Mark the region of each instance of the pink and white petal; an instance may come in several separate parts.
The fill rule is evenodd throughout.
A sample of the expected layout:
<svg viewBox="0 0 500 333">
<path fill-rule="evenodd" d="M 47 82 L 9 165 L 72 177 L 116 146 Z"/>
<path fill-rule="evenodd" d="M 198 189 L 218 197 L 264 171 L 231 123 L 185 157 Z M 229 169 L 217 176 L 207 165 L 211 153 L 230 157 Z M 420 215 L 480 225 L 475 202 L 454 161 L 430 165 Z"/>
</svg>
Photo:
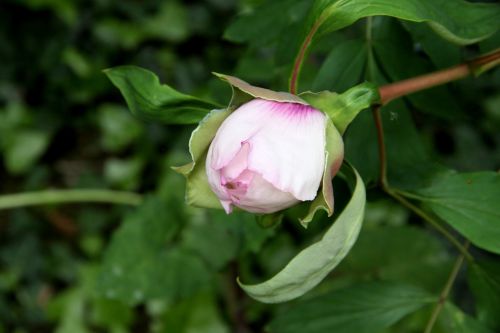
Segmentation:
<svg viewBox="0 0 500 333">
<path fill-rule="evenodd" d="M 289 207 L 299 202 L 291 193 L 280 191 L 267 181 L 263 179 L 261 175 L 254 173 L 252 181 L 245 195 L 236 205 L 244 210 L 256 213 L 272 213 Z"/>
<path fill-rule="evenodd" d="M 241 148 L 232 160 L 225 166 L 221 170 L 221 174 L 224 178 L 229 180 L 237 178 L 245 169 L 247 169 L 248 164 L 247 162 L 250 149 L 249 143 L 245 142 L 241 144 Z"/>
<path fill-rule="evenodd" d="M 262 114 L 259 110 L 266 108 L 268 101 L 258 99 L 254 99 L 249 102 L 242 105 L 238 109 L 228 116 L 219 128 L 211 146 L 215 148 L 211 152 L 212 168 L 216 169 L 220 169 L 229 163 L 241 149 L 241 144 L 258 132 L 267 119 L 258 117 Z"/>
<path fill-rule="evenodd" d="M 258 133 L 248 140 L 251 149 L 248 159 L 248 169 L 257 172 L 266 180 L 282 191 L 289 192 L 301 201 L 312 200 L 316 197 L 323 173 L 325 160 L 325 135 L 326 117 L 323 113 L 308 106 L 290 103 L 281 103 L 266 101 L 269 106 L 256 110 L 252 110 L 257 118 L 266 119 Z"/>
<path fill-rule="evenodd" d="M 208 152 L 205 167 L 208 181 L 212 189 L 223 205 L 224 207 L 224 201 L 230 201 L 230 199 L 224 188 L 222 184 L 221 177 L 221 171 L 215 169 L 211 167 L 212 163 L 212 151 L 214 146 L 211 145 Z M 226 207 L 223 208 L 227 210 Z"/>
</svg>

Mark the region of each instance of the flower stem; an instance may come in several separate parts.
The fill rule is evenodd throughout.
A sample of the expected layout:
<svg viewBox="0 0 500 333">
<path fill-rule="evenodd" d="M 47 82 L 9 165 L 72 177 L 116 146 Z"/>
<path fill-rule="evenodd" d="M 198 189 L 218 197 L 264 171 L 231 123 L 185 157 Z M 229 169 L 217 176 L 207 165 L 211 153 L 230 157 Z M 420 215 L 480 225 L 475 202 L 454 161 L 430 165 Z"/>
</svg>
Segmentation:
<svg viewBox="0 0 500 333">
<path fill-rule="evenodd" d="M 436 305 L 426 326 L 424 333 L 431 333 L 439 315 L 443 308 L 450 293 L 457 276 L 463 263 L 464 258 L 464 254 L 462 252 L 456 260 L 451 272 L 445 285 L 441 293 L 438 301 Z M 469 245 L 468 240 L 463 247 L 467 249 Z"/>
<path fill-rule="evenodd" d="M 380 107 L 375 107 L 373 111 L 377 134 L 377 140 L 379 149 L 380 171 L 380 185 L 383 190 L 402 205 L 417 215 L 433 227 L 452 243 L 463 256 L 470 262 L 475 261 L 472 256 L 452 234 L 437 221 L 428 214 L 401 195 L 397 190 L 390 187 L 387 178 L 387 161 L 382 119 L 380 113 Z"/>
<path fill-rule="evenodd" d="M 381 104 L 384 105 L 397 98 L 416 92 L 456 80 L 464 78 L 474 73 L 479 73 L 500 64 L 500 48 L 488 54 L 484 55 L 462 64 L 446 69 L 423 75 L 379 87 L 379 91 L 381 98 Z"/>
<path fill-rule="evenodd" d="M 320 18 L 315 22 L 302 44 L 296 58 L 295 59 L 291 75 L 289 81 L 289 92 L 292 94 L 297 94 L 298 80 L 302 66 L 302 64 L 305 58 L 307 50 L 311 44 L 313 38 L 321 24 L 323 20 Z"/>
<path fill-rule="evenodd" d="M 91 202 L 131 205 L 136 205 L 140 204 L 142 200 L 142 196 L 138 194 L 129 192 L 95 189 L 72 189 L 70 190 L 50 190 L 4 195 L 0 195 L 0 210 L 4 209 L 8 209 L 39 205 L 61 204 L 66 203 Z"/>
</svg>

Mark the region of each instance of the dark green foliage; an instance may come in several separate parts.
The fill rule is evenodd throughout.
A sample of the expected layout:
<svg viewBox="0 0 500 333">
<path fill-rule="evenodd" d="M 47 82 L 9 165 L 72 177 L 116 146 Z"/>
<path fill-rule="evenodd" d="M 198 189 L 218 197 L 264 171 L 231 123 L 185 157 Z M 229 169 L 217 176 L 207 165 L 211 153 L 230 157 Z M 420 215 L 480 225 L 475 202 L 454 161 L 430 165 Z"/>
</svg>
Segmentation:
<svg viewBox="0 0 500 333">
<path fill-rule="evenodd" d="M 498 1 L 431 0 L 283 0 L 137 1 L 5 0 L 0 3 L 0 195 L 53 188 L 106 188 L 139 192 L 146 198 L 139 207 L 86 204 L 56 205 L 0 211 L 0 332 L 24 333 L 157 332 L 200 333 L 253 332 L 423 332 L 458 253 L 442 235 L 380 191 L 377 137 L 371 111 L 366 107 L 377 100 L 375 86 L 453 66 L 500 46 Z M 230 89 L 210 72 L 236 75 L 252 84 L 285 92 L 292 64 L 306 35 L 319 17 L 323 21 L 303 64 L 299 91 L 331 91 L 319 102 L 330 105 L 332 101 L 359 113 L 344 133 L 346 159 L 359 171 L 367 188 L 368 203 L 358 241 L 335 270 L 302 299 L 280 305 L 263 305 L 246 296 L 236 283 L 238 275 L 244 283 L 263 281 L 281 270 L 296 254 L 317 242 L 333 222 L 319 212 L 306 230 L 296 221 L 308 212 L 303 206 L 259 220 L 269 228 L 261 228 L 252 214 L 200 209 L 184 205 L 184 179 L 169 168 L 188 162 L 187 144 L 193 126 L 211 109 L 229 105 Z M 500 70 L 420 92 L 393 102 L 381 110 L 386 143 L 389 185 L 399 189 L 462 242 L 469 240 L 474 263 L 464 263 L 436 323 L 433 333 L 494 332 L 500 330 L 499 210 L 500 128 Z M 346 208 L 352 188 L 335 178 L 335 218 Z"/>
<path fill-rule="evenodd" d="M 334 291 L 311 300 L 298 303 L 277 317 L 270 325 L 270 332 L 287 333 L 303 332 L 316 333 L 332 331 L 339 332 L 378 332 L 392 325 L 406 315 L 415 311 L 422 307 L 435 301 L 434 297 L 423 290 L 410 285 L 395 283 L 361 283 L 353 287 Z"/>
</svg>

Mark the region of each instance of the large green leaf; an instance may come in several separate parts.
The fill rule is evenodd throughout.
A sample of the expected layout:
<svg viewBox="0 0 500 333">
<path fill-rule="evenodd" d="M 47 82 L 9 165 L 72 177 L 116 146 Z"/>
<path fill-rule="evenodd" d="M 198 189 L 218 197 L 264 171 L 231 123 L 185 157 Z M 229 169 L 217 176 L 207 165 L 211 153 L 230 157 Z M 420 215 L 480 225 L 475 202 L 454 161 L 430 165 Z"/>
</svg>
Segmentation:
<svg viewBox="0 0 500 333">
<path fill-rule="evenodd" d="M 391 185 L 399 188 L 410 189 L 425 187 L 433 178 L 438 173 L 446 172 L 447 170 L 433 161 L 430 157 L 411 118 L 410 112 L 401 101 L 395 101 L 381 109 L 387 154 L 388 177 Z M 346 133 L 345 144 L 346 157 L 359 171 L 366 183 L 374 183 L 378 178 L 379 170 L 377 135 L 372 114 L 368 112 L 362 112 L 354 120 Z"/>
<path fill-rule="evenodd" d="M 274 0 L 265 2 L 254 10 L 238 17 L 225 31 L 224 37 L 235 42 L 251 42 L 261 45 L 273 40 L 284 37 L 283 32 L 288 26 L 294 22 L 303 20 L 304 16 L 312 2 L 308 0 Z M 278 12 L 283 15 L 277 15 Z"/>
<path fill-rule="evenodd" d="M 314 91 L 329 90 L 341 92 L 346 90 L 360 82 L 367 58 L 367 46 L 365 41 L 357 39 L 342 42 L 331 50 L 321 67 L 314 80 L 312 87 Z"/>
<path fill-rule="evenodd" d="M 428 187 L 416 191 L 416 198 L 423 201 L 432 211 L 471 241 L 475 245 L 491 252 L 500 253 L 500 208 L 499 204 L 500 192 L 500 174 L 493 172 L 465 173 L 450 173 L 437 175 L 432 184 Z"/>
<path fill-rule="evenodd" d="M 406 226 L 385 226 L 369 227 L 370 217 L 380 215 L 384 224 L 389 222 L 391 213 L 382 211 L 390 207 L 387 202 L 382 202 L 376 206 L 372 204 L 367 205 L 365 226 L 362 230 L 358 239 L 348 256 L 337 269 L 341 277 L 351 280 L 361 281 L 375 277 L 384 281 L 396 281 L 405 282 L 438 293 L 448 278 L 452 263 L 452 257 L 448 255 L 448 250 L 443 242 L 438 237 L 434 237 L 427 231 L 421 228 Z M 403 215 L 401 218 L 406 222 L 407 216 Z"/>
<path fill-rule="evenodd" d="M 332 292 L 297 304 L 274 319 L 269 326 L 271 333 L 322 333 L 326 332 L 347 333 L 379 332 L 395 323 L 400 319 L 425 305 L 436 301 L 434 297 L 421 289 L 407 284 L 382 282 L 358 284 L 345 289 Z"/>
<path fill-rule="evenodd" d="M 479 320 L 486 323 L 493 329 L 500 330 L 500 318 L 498 315 L 500 312 L 500 263 L 497 261 L 482 261 L 472 265 L 469 270 L 469 284 L 476 300 L 476 312 Z"/>
<path fill-rule="evenodd" d="M 121 66 L 105 70 L 105 73 L 111 81 L 121 92 L 133 114 L 146 120 L 157 121 L 167 124 L 193 124 L 197 123 L 212 109 L 216 107 L 215 104 L 192 96 L 181 93 L 167 85 L 161 84 L 157 76 L 148 70 L 134 66 Z"/>
<path fill-rule="evenodd" d="M 325 234 L 321 240 L 308 247 L 295 256 L 283 269 L 272 278 L 260 284 L 250 285 L 240 283 L 241 287 L 252 297 L 262 302 L 269 303 L 275 303 L 282 302 L 299 297 L 317 285 L 342 261 L 356 241 L 363 220 L 366 197 L 364 184 L 356 170 L 349 166 L 345 169 L 353 179 L 354 188 L 352 196 L 349 202 L 335 222 Z"/>
<path fill-rule="evenodd" d="M 447 333 L 495 333 L 480 322 L 474 318 L 465 313 L 459 308 L 450 302 L 446 302 L 442 312 L 438 318 L 438 322 L 442 332 Z"/>
<path fill-rule="evenodd" d="M 499 29 L 500 13 L 500 6 L 493 4 L 475 4 L 462 0 L 400 0 L 396 2 L 392 0 L 317 0 L 312 8 L 310 22 L 320 22 L 319 34 L 333 31 L 347 26 L 364 17 L 380 15 L 393 17 L 414 22 L 426 22 L 441 36 L 457 44 L 471 44 L 489 36 Z"/>
</svg>

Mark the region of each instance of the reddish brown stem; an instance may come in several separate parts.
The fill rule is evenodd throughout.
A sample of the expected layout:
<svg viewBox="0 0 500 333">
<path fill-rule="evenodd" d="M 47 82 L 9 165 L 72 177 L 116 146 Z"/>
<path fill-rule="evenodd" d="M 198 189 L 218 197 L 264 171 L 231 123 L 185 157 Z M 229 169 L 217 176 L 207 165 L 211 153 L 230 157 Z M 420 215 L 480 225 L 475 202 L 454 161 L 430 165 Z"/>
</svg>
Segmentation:
<svg viewBox="0 0 500 333">
<path fill-rule="evenodd" d="M 419 91 L 456 80 L 466 77 L 478 70 L 491 64 L 498 62 L 500 59 L 500 50 L 488 54 L 480 57 L 463 64 L 452 67 L 447 69 L 397 82 L 380 87 L 379 90 L 381 98 L 381 104 L 384 105 L 397 98 Z"/>
<path fill-rule="evenodd" d="M 316 32 L 321 24 L 321 20 L 319 18 L 313 26 L 303 42 L 294 63 L 292 72 L 290 77 L 289 84 L 289 91 L 292 95 L 297 93 L 298 79 L 307 50 L 309 47 Z"/>
</svg>

